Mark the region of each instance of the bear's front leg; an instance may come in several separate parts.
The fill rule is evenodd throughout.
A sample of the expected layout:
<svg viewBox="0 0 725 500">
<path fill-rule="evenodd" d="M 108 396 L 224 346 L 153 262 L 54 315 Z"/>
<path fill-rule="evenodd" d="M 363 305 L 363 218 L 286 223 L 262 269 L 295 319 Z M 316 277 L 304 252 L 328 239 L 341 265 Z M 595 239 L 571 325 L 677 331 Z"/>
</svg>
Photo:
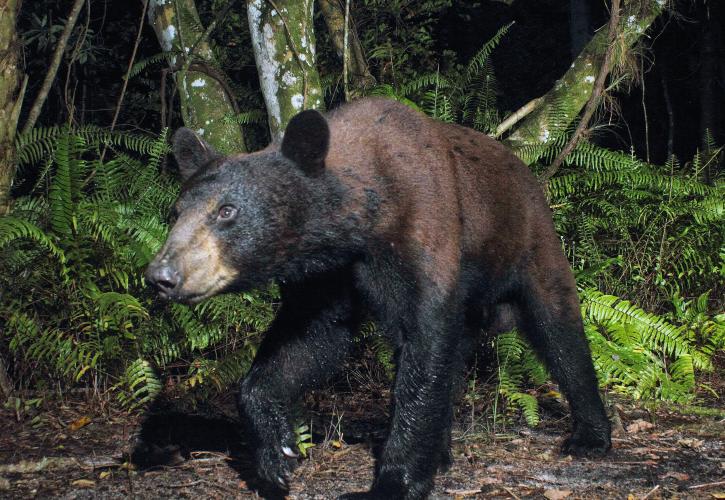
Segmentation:
<svg viewBox="0 0 725 500">
<path fill-rule="evenodd" d="M 297 453 L 295 438 L 289 416 L 290 409 L 305 391 L 323 384 L 345 360 L 351 349 L 352 306 L 349 288 L 340 287 L 340 278 L 326 279 L 319 277 L 304 284 L 285 287 L 282 291 L 283 306 L 261 345 L 252 367 L 241 384 L 239 400 L 240 416 L 255 454 L 257 474 L 262 483 L 260 490 L 285 490 L 292 471 L 293 458 Z"/>
<path fill-rule="evenodd" d="M 393 412 L 389 434 L 376 467 L 376 476 L 370 492 L 342 495 L 342 499 L 366 498 L 373 499 L 425 499 L 432 489 L 434 476 L 438 470 L 450 464 L 443 463 L 449 458 L 450 432 L 452 421 L 452 394 L 456 386 L 456 379 L 463 374 L 463 363 L 457 346 L 463 325 L 461 319 L 460 308 L 454 300 L 443 302 L 418 302 L 410 305 L 413 317 L 401 321 L 404 341 L 399 349 L 396 378 L 393 397 Z"/>
</svg>

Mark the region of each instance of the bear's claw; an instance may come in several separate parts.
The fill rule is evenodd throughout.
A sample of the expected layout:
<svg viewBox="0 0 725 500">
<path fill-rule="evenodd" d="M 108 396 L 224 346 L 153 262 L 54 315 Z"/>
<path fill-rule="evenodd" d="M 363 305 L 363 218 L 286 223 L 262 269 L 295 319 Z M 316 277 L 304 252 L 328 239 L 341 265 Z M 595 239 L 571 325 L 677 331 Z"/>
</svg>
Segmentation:
<svg viewBox="0 0 725 500">
<path fill-rule="evenodd" d="M 285 446 L 281 448 L 284 455 L 290 458 L 297 458 L 300 456 L 289 447 Z"/>
</svg>

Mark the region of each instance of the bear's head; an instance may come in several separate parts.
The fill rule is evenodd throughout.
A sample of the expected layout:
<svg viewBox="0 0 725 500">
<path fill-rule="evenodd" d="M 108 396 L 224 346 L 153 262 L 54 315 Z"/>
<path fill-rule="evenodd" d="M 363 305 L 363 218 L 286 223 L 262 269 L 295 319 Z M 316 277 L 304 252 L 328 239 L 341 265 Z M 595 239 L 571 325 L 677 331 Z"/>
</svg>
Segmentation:
<svg viewBox="0 0 725 500">
<path fill-rule="evenodd" d="M 324 162 L 329 146 L 330 132 L 325 118 L 317 111 L 304 111 L 291 119 L 279 148 L 274 147 L 255 153 L 227 157 L 218 153 L 191 130 L 182 127 L 173 137 L 173 149 L 183 180 L 181 192 L 172 210 L 172 215 L 175 220 L 165 243 L 146 270 L 146 279 L 157 288 L 163 298 L 195 304 L 220 292 L 255 288 L 275 278 L 283 279 L 293 261 L 306 251 L 305 237 L 310 231 L 308 222 L 320 205 L 330 204 L 323 199 L 330 196 Z"/>
</svg>

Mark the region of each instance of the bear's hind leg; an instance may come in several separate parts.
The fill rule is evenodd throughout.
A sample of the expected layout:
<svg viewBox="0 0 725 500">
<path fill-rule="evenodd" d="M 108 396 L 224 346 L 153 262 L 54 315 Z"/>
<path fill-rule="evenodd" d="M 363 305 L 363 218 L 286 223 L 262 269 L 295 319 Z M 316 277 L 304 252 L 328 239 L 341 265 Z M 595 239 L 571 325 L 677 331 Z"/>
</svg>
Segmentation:
<svg viewBox="0 0 725 500">
<path fill-rule="evenodd" d="M 562 452 L 579 456 L 602 455 L 611 447 L 611 428 L 598 389 L 598 385 L 589 347 L 584 333 L 579 304 L 574 282 L 563 254 L 558 265 L 540 269 L 531 273 L 522 293 L 521 308 L 524 333 L 543 360 L 569 402 L 573 421 L 573 431 L 562 447 Z"/>
<path fill-rule="evenodd" d="M 347 275 L 331 274 L 308 280 L 302 284 L 288 285 L 282 289 L 282 307 L 272 326 L 266 334 L 251 368 L 241 383 L 239 401 L 240 416 L 251 441 L 256 457 L 257 472 L 263 483 L 263 488 L 286 489 L 291 470 L 288 458 L 296 456 L 295 436 L 288 417 L 290 409 L 305 391 L 323 385 L 337 370 L 346 359 L 351 349 L 354 318 L 352 292 Z"/>
</svg>

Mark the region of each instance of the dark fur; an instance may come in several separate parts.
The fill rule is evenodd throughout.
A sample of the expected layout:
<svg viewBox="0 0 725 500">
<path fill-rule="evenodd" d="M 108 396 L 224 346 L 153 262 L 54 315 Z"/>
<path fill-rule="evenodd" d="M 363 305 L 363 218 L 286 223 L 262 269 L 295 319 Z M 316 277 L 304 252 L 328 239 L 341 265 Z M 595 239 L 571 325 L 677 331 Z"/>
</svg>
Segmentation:
<svg viewBox="0 0 725 500">
<path fill-rule="evenodd" d="M 241 273 L 228 289 L 248 289 L 275 279 L 282 283 L 283 305 L 241 387 L 240 413 L 255 438 L 259 474 L 265 481 L 285 488 L 290 472 L 281 447 L 295 447 L 287 411 L 306 389 L 318 386 L 335 373 L 349 352 L 361 305 L 372 312 L 397 349 L 397 370 L 390 432 L 377 464 L 370 498 L 424 498 L 431 490 L 436 471 L 450 463 L 450 432 L 454 390 L 479 330 L 496 322 L 498 309 L 520 319 L 521 326 L 570 401 L 574 429 L 562 450 L 580 455 L 604 453 L 610 446 L 610 426 L 605 415 L 581 321 L 574 281 L 553 226 L 549 208 L 530 170 L 500 143 L 470 129 L 436 122 L 395 102 L 366 98 L 339 108 L 322 119 L 316 112 L 305 112 L 291 121 L 283 143 L 253 154 L 221 159 L 209 147 L 195 148 L 198 139 L 188 131 L 177 133 L 175 149 L 194 161 L 182 167 L 189 177 L 177 205 L 177 212 L 206 210 L 212 234 L 224 247 L 223 260 Z M 172 266 L 188 249 L 168 243 L 147 272 L 152 282 L 163 265 Z M 232 223 L 215 220 L 216 210 L 225 204 L 237 205 L 239 211 Z M 178 300 L 193 296 L 194 290 L 183 290 L 183 275 L 169 294 Z"/>
</svg>

